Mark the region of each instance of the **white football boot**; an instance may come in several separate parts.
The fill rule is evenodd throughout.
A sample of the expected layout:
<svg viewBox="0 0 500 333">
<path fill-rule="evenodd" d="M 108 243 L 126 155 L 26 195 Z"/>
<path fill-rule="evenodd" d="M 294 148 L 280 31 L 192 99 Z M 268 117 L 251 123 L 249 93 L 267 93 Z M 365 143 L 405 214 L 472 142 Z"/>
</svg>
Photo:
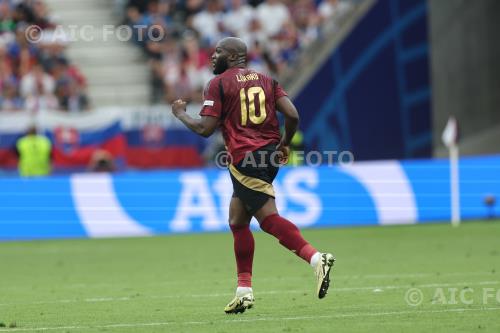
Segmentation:
<svg viewBox="0 0 500 333">
<path fill-rule="evenodd" d="M 330 272 L 335 262 L 335 258 L 332 254 L 328 253 L 321 253 L 321 257 L 316 266 L 315 271 L 317 282 L 317 296 L 321 299 L 325 297 L 328 291 L 330 283 Z"/>
</svg>

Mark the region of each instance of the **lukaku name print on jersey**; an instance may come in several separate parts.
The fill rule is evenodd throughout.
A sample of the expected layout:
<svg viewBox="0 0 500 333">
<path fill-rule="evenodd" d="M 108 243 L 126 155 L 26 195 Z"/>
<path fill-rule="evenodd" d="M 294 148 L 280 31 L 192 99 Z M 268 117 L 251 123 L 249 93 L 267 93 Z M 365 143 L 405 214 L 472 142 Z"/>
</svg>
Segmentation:
<svg viewBox="0 0 500 333">
<path fill-rule="evenodd" d="M 259 80 L 259 77 L 257 73 L 251 73 L 246 75 L 242 75 L 240 74 L 236 75 L 237 82 L 241 82 L 254 81 Z"/>
</svg>

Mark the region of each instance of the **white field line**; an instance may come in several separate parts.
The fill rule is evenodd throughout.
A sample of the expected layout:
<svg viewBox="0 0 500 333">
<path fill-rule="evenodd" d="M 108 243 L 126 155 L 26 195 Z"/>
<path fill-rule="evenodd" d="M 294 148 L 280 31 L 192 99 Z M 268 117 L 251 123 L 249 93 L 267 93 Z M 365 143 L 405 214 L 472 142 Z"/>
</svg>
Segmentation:
<svg viewBox="0 0 500 333">
<path fill-rule="evenodd" d="M 134 296 L 112 297 L 97 297 L 78 299 L 41 300 L 43 301 L 25 302 L 0 303 L 0 306 L 29 305 L 52 304 L 81 303 L 116 302 L 150 299 L 169 299 L 192 298 L 223 297 L 230 296 L 234 296 L 234 293 L 208 293 L 206 294 L 191 294 L 169 295 L 146 295 Z M 500 284 L 500 281 L 481 281 L 477 282 L 466 282 L 444 283 L 436 283 L 416 285 L 383 285 L 359 287 L 332 288 L 331 292 L 373 291 L 382 292 L 388 290 L 394 290 L 414 288 L 440 288 L 460 286 L 469 287 L 471 286 L 496 285 Z M 257 291 L 255 295 L 293 294 L 308 294 L 308 290 L 277 290 Z"/>
<path fill-rule="evenodd" d="M 461 276 L 477 276 L 490 275 L 494 275 L 494 273 L 490 271 L 488 272 L 458 272 L 436 273 L 418 273 L 396 274 L 374 274 L 358 275 L 342 276 L 342 278 L 353 279 L 362 279 L 393 278 L 404 278 L 427 277 L 438 277 Z"/>
<path fill-rule="evenodd" d="M 386 316 L 419 315 L 445 313 L 454 313 L 473 312 L 499 311 L 500 307 L 491 307 L 487 308 L 476 308 L 478 309 L 465 308 L 434 310 L 393 311 L 389 312 L 376 312 L 354 313 L 330 315 L 308 316 L 284 317 L 269 317 L 227 320 L 205 321 L 164 322 L 140 323 L 127 323 L 87 326 L 68 326 L 21 328 L 0 329 L 0 332 L 17 332 L 24 331 L 24 332 L 60 330 L 79 330 L 125 328 L 151 327 L 177 325 L 203 325 L 226 324 L 242 323 L 261 322 L 281 322 L 301 320 L 335 319 L 350 318 Z"/>
<path fill-rule="evenodd" d="M 476 276 L 492 276 L 493 278 L 497 277 L 496 273 L 489 271 L 487 272 L 459 272 L 437 273 L 418 273 L 396 274 L 374 274 L 352 275 L 342 275 L 334 278 L 336 281 L 351 280 L 387 279 L 408 278 L 419 278 L 432 277 L 436 278 L 445 277 L 451 277 L 455 276 L 459 277 Z M 60 285 L 58 289 L 71 289 L 113 286 L 114 287 L 124 285 L 128 286 L 128 283 L 124 284 L 119 282 L 115 283 L 108 283 L 100 282 L 98 283 L 76 283 L 64 285 Z M 287 276 L 285 277 L 268 277 L 258 278 L 258 282 L 268 282 L 304 280 L 305 276 Z M 152 286 L 175 285 L 179 285 L 186 284 L 191 282 L 176 280 L 171 280 L 167 281 L 162 281 L 141 283 L 142 286 Z M 5 288 L 9 290 L 18 289 L 25 289 L 25 286 L 13 286 L 11 285 Z M 235 281 L 233 277 L 218 281 L 231 283 Z M 0 290 L 2 290 L 1 285 Z"/>
</svg>

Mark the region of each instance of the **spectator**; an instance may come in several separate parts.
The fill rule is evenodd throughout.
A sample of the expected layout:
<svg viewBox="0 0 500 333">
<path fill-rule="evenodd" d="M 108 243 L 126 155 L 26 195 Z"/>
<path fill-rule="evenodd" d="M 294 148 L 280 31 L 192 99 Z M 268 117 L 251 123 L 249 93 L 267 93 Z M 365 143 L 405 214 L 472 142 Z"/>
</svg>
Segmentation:
<svg viewBox="0 0 500 333">
<path fill-rule="evenodd" d="M 4 111 L 15 111 L 22 110 L 24 106 L 24 100 L 19 96 L 18 85 L 15 77 L 3 82 L 3 89 L 1 100 L 0 109 Z"/>
<path fill-rule="evenodd" d="M 59 83 L 59 84 L 56 90 L 57 97 L 60 110 L 72 113 L 77 113 L 83 111 L 87 111 L 89 108 L 89 102 L 87 97 L 81 91 L 78 87 L 78 85 L 75 81 L 70 79 Z"/>
<path fill-rule="evenodd" d="M 290 20 L 290 14 L 289 10 L 285 4 L 279 0 L 267 0 L 257 7 L 257 17 L 260 21 L 262 25 L 263 29 L 268 37 L 273 37 L 277 35 L 281 30 L 286 22 Z"/>
<path fill-rule="evenodd" d="M 54 29 L 55 25 L 49 15 L 49 11 L 44 1 L 38 0 L 34 0 L 32 1 L 31 2 L 32 10 L 34 18 L 34 22 L 32 23 L 43 29 Z"/>
<path fill-rule="evenodd" d="M 170 16 L 170 7 L 168 3 L 164 1 L 160 2 L 156 0 L 150 2 L 148 8 L 150 9 L 142 16 L 141 24 L 149 28 L 149 32 L 144 34 L 144 37 L 146 41 L 146 45 L 148 52 L 151 45 L 155 46 L 162 38 L 168 34 L 168 30 L 172 28 L 172 19 Z M 161 51 L 157 51 L 152 54 L 159 53 L 161 53 Z M 160 45 L 157 49 L 161 49 Z"/>
<path fill-rule="evenodd" d="M 2 34 L 6 32 L 14 32 L 16 27 L 16 25 L 12 17 L 12 14 L 9 1 L 4 0 L 0 2 L 0 33 Z"/>
<path fill-rule="evenodd" d="M 201 37 L 203 42 L 207 45 L 214 45 L 216 41 L 227 35 L 224 30 L 222 6 L 220 0 L 207 0 L 206 10 L 198 13 L 193 17 L 192 22 L 192 26 L 199 33 Z"/>
<path fill-rule="evenodd" d="M 148 8 L 149 2 L 148 0 L 129 0 L 128 3 L 127 7 L 136 9 L 140 15 L 141 15 L 146 12 Z"/>
<path fill-rule="evenodd" d="M 277 71 L 276 64 L 272 60 L 270 56 L 264 48 L 263 49 L 262 43 L 257 40 L 255 40 L 247 43 L 249 46 L 248 59 L 249 67 L 257 71 L 270 74 L 271 73 L 276 73 Z"/>
<path fill-rule="evenodd" d="M 181 68 L 180 66 L 181 60 L 181 55 L 180 48 L 177 41 L 173 39 L 170 39 L 164 44 L 162 58 L 162 62 L 155 62 L 154 64 L 156 65 L 153 69 L 156 76 L 160 79 L 164 86 L 164 92 L 166 97 L 166 101 L 169 103 L 173 102 L 176 98 L 174 91 L 177 81 L 179 80 Z"/>
<path fill-rule="evenodd" d="M 28 130 L 27 134 L 18 140 L 16 144 L 16 148 L 19 158 L 18 167 L 20 175 L 24 177 L 36 177 L 49 175 L 51 171 L 51 157 L 52 145 L 49 139 L 44 136 L 37 133 L 37 128 L 33 126 Z"/>
<path fill-rule="evenodd" d="M 11 57 L 7 54 L 7 50 L 5 45 L 1 43 L 0 44 L 0 83 L 2 83 L 7 80 L 11 79 L 14 75 L 13 68 L 13 63 Z"/>
<path fill-rule="evenodd" d="M 317 11 L 313 0 L 297 0 L 292 7 L 292 14 L 298 34 L 299 44 L 301 48 L 305 48 L 309 46 L 312 42 L 318 38 L 319 34 L 319 29 L 320 17 Z"/>
<path fill-rule="evenodd" d="M 245 41 L 246 44 L 250 46 L 256 43 L 267 43 L 267 36 L 265 32 L 262 27 L 260 20 L 254 15 L 248 23 L 247 29 L 241 32 L 238 36 Z"/>
<path fill-rule="evenodd" d="M 339 20 L 352 9 L 352 5 L 349 1 L 341 0 L 323 0 L 320 4 L 318 9 L 319 11 L 320 19 L 324 24 L 324 28 L 327 30 L 336 29 Z"/>
<path fill-rule="evenodd" d="M 49 29 L 44 31 L 42 36 L 36 45 L 37 46 L 38 54 L 37 60 L 46 68 L 48 63 L 54 59 L 61 57 L 64 53 L 69 43 L 69 37 L 63 32 Z"/>
<path fill-rule="evenodd" d="M 205 1 L 203 0 L 186 0 L 184 1 L 179 1 L 178 4 L 177 8 L 178 16 L 178 20 L 182 22 L 181 24 L 184 25 L 189 25 L 185 23 L 191 20 L 194 15 L 202 11 L 204 6 Z"/>
<path fill-rule="evenodd" d="M 56 110 L 59 108 L 58 101 L 56 97 L 51 90 L 47 90 L 42 81 L 35 81 L 35 91 L 26 98 L 25 108 L 29 111 L 35 113 L 41 110 Z"/>
<path fill-rule="evenodd" d="M 166 85 L 167 99 L 169 102 L 174 100 L 178 98 L 188 101 L 192 101 L 195 99 L 199 99 L 198 96 L 194 96 L 196 91 L 194 86 L 191 81 L 189 75 L 189 70 L 187 61 L 184 58 L 181 62 L 181 66 L 177 68 L 177 73 L 173 74 L 174 76 L 170 78 L 171 80 Z"/>
<path fill-rule="evenodd" d="M 55 25 L 52 20 L 45 2 L 41 0 L 0 0 L 0 95 L 2 110 L 17 110 L 25 106 L 33 110 L 44 108 L 53 108 L 58 106 L 57 100 L 54 95 L 55 83 L 63 77 L 68 77 L 78 84 L 71 89 L 77 89 L 78 92 L 73 91 L 75 95 L 84 95 L 79 100 L 85 99 L 88 105 L 88 99 L 85 95 L 86 85 L 85 79 L 76 66 L 69 64 L 64 55 L 67 44 L 67 38 L 54 32 Z M 27 38 L 26 30 L 33 23 L 44 29 L 42 37 L 38 43 L 31 43 Z M 51 74 L 57 75 L 56 79 Z"/>
<path fill-rule="evenodd" d="M 126 23 L 132 28 L 134 42 L 139 46 L 143 46 L 143 44 L 140 40 L 139 36 L 143 36 L 145 33 L 145 29 L 141 28 L 139 28 L 140 23 L 142 19 L 142 15 L 138 8 L 134 6 L 131 6 L 127 8 L 126 13 L 127 16 L 125 22 Z"/>
<path fill-rule="evenodd" d="M 298 31 L 296 26 L 291 22 L 289 21 L 284 24 L 280 34 L 276 38 L 277 44 L 274 51 L 275 52 L 275 56 L 278 60 L 278 64 L 280 67 L 277 73 L 281 73 L 288 63 L 292 63 L 296 58 L 297 53 L 300 49 L 300 42 L 298 36 Z"/>
<path fill-rule="evenodd" d="M 14 73 L 16 77 L 20 78 L 27 74 L 31 69 L 34 64 L 37 63 L 38 51 L 36 47 L 28 42 L 25 32 L 26 26 L 21 25 L 16 28 L 15 37 L 8 45 L 8 52 L 9 56 L 12 60 L 13 64 Z"/>
<path fill-rule="evenodd" d="M 53 77 L 56 82 L 56 86 L 61 82 L 65 82 L 74 81 L 80 91 L 83 95 L 87 87 L 87 83 L 85 78 L 76 66 L 69 64 L 68 60 L 64 57 L 60 56 L 55 59 L 52 59 L 48 64 L 49 74 Z"/>
<path fill-rule="evenodd" d="M 42 94 L 42 95 L 51 94 L 55 91 L 55 81 L 53 77 L 48 74 L 44 72 L 42 66 L 39 64 L 35 64 L 30 72 L 24 76 L 21 80 L 21 95 L 25 97 Z"/>
<path fill-rule="evenodd" d="M 116 167 L 114 157 L 108 152 L 106 150 L 98 149 L 92 155 L 88 165 L 88 170 L 91 172 L 111 172 L 116 171 Z"/>
<path fill-rule="evenodd" d="M 241 36 L 247 33 L 250 29 L 250 25 L 255 16 L 255 11 L 252 7 L 247 4 L 245 0 L 231 0 L 231 5 L 229 9 L 225 15 L 224 13 L 223 21 L 225 29 L 233 35 L 237 36 Z"/>
<path fill-rule="evenodd" d="M 139 22 L 140 25 L 144 25 L 148 27 L 155 25 L 168 26 L 171 20 L 169 13 L 170 8 L 168 3 L 164 2 L 160 2 L 159 0 L 150 0 L 147 6 L 147 10 L 142 16 Z"/>
<path fill-rule="evenodd" d="M 14 10 L 13 15 L 13 19 L 17 26 L 22 25 L 28 25 L 35 24 L 36 19 L 32 9 L 29 5 L 23 2 L 19 3 L 18 3 Z"/>
<path fill-rule="evenodd" d="M 196 95 L 200 97 L 205 84 L 212 76 L 211 72 L 209 69 L 209 55 L 206 51 L 200 47 L 198 39 L 194 33 L 186 33 L 183 38 L 182 51 L 184 58 L 184 63 L 185 69 L 191 83 L 192 87 L 195 91 Z"/>
</svg>

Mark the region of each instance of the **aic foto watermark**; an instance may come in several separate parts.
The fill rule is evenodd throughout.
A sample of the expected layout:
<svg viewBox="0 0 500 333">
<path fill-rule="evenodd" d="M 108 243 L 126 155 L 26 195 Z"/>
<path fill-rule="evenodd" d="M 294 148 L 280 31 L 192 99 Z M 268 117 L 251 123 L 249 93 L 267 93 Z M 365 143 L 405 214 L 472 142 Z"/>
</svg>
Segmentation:
<svg viewBox="0 0 500 333">
<path fill-rule="evenodd" d="M 58 25 L 51 29 L 43 29 L 39 26 L 35 25 L 29 25 L 24 31 L 26 39 L 32 43 L 64 43 L 80 41 L 91 42 L 96 40 L 105 42 L 113 40 L 118 40 L 123 42 L 127 42 L 132 40 L 140 42 L 149 41 L 157 42 L 163 40 L 166 36 L 166 30 L 160 25 L 105 25 L 101 26 L 87 25 Z"/>
<path fill-rule="evenodd" d="M 288 156 L 288 161 L 293 161 L 294 166 L 295 165 L 314 167 L 340 165 L 351 165 L 354 161 L 354 156 L 352 152 L 348 151 L 307 151 L 294 151 Z M 238 159 L 241 166 L 244 167 L 254 167 L 259 168 L 271 166 L 275 167 L 279 167 L 285 164 L 281 151 L 277 150 L 278 151 L 266 151 L 246 152 L 242 158 Z M 214 164 L 220 168 L 226 168 L 235 161 L 233 157 L 228 151 L 220 151 L 215 157 Z"/>
<path fill-rule="evenodd" d="M 466 287 L 462 288 L 452 287 L 438 287 L 433 289 L 415 288 L 411 288 L 407 290 L 404 296 L 405 301 L 408 305 L 413 307 L 420 306 L 424 301 L 428 301 L 432 305 L 467 305 L 478 304 L 485 305 L 500 304 L 500 288 L 485 287 L 481 288 L 472 288 Z"/>
</svg>

